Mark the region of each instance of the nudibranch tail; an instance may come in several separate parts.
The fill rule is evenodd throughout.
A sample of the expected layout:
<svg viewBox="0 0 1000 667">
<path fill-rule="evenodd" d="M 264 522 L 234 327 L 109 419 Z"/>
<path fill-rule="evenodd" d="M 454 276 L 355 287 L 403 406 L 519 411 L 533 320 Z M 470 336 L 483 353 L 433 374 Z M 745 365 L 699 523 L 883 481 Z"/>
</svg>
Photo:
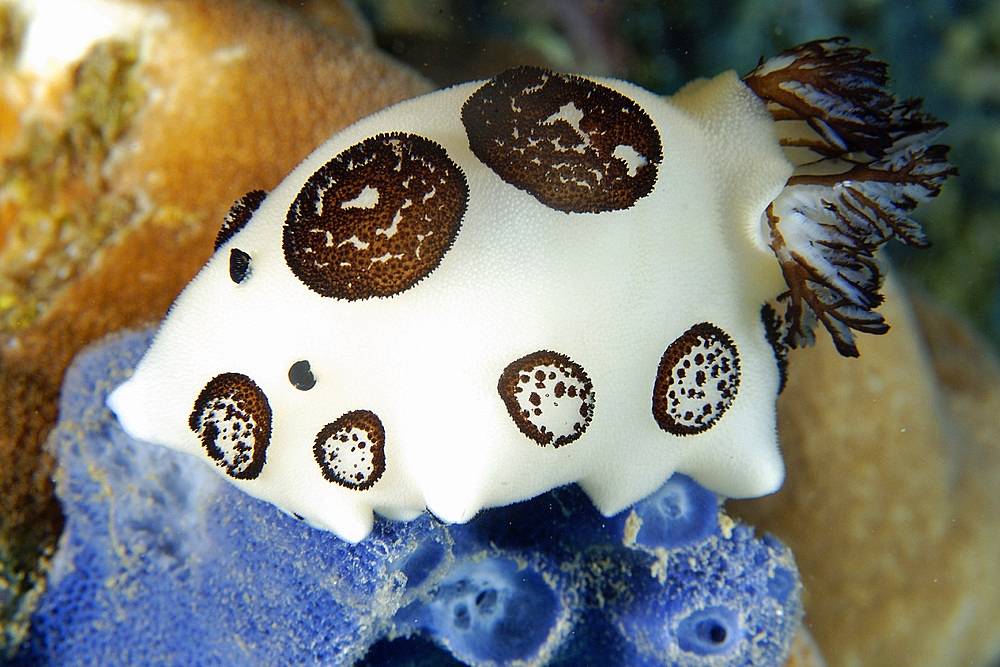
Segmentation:
<svg viewBox="0 0 1000 667">
<path fill-rule="evenodd" d="M 811 344 L 817 319 L 830 333 L 843 356 L 858 356 L 853 331 L 881 334 L 889 327 L 875 310 L 881 303 L 882 270 L 873 254 L 884 244 L 894 238 L 917 248 L 929 245 L 918 223 L 908 215 L 920 203 L 937 197 L 945 180 L 958 171 L 947 162 L 948 146 L 930 144 L 946 125 L 922 111 L 920 99 L 899 101 L 887 90 L 886 64 L 872 58 L 867 50 L 849 46 L 844 36 L 800 45 L 762 63 L 743 80 L 765 102 L 778 124 L 781 144 L 796 168 L 781 194 L 767 209 L 761 224 L 778 259 L 789 289 L 778 298 L 784 305 L 782 341 L 788 348 Z"/>
</svg>

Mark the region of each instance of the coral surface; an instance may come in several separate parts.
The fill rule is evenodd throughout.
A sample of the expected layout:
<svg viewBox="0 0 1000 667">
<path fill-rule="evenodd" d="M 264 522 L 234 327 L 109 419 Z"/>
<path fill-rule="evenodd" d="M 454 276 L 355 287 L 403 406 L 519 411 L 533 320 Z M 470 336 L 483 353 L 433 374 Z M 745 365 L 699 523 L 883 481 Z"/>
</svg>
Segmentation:
<svg viewBox="0 0 1000 667">
<path fill-rule="evenodd" d="M 209 256 L 218 225 L 231 201 L 253 187 L 271 187 L 319 142 L 357 118 L 429 89 L 425 81 L 372 48 L 351 12 L 323 15 L 323 26 L 272 3 L 236 1 L 82 3 L 75 34 L 33 32 L 28 13 L 37 12 L 38 23 L 59 29 L 78 5 L 47 2 L 0 2 L 0 237 L 0 497 L 5 508 L 0 520 L 0 653 L 23 631 L 38 579 L 38 557 L 52 550 L 62 522 L 49 479 L 52 463 L 41 454 L 41 443 L 54 422 L 61 376 L 75 353 L 86 343 L 125 325 L 159 321 L 174 297 Z M 82 41 L 81 50 L 55 68 L 47 57 Z M 349 38 L 333 32 L 327 25 L 347 27 Z"/>
<path fill-rule="evenodd" d="M 951 317 L 919 301 L 915 317 L 897 283 L 887 283 L 886 315 L 894 324 L 888 335 L 862 339 L 860 360 L 840 359 L 831 347 L 820 345 L 791 353 L 788 385 L 779 400 L 779 429 L 788 471 L 785 486 L 773 496 L 753 501 L 728 501 L 727 507 L 742 518 L 783 538 L 793 548 L 808 591 L 807 610 L 811 630 L 830 664 L 928 665 L 989 664 L 1000 650 L 1000 573 L 995 564 L 1000 561 L 1000 366 L 994 354 Z"/>
<path fill-rule="evenodd" d="M 31 633 L 17 664 L 296 664 L 309 663 L 348 664 L 362 657 L 377 640 L 423 635 L 468 665 L 556 664 L 633 665 L 779 664 L 786 658 L 801 618 L 800 585 L 792 554 L 776 540 L 729 519 L 719 508 L 718 498 L 686 478 L 677 476 L 649 499 L 611 520 L 600 517 L 576 487 L 566 487 L 527 503 L 487 512 L 467 525 L 445 526 L 425 515 L 412 522 L 378 521 L 370 538 L 351 546 L 231 487 L 193 457 L 127 438 L 104 404 L 108 392 L 128 374 L 150 340 L 149 332 L 117 336 L 79 356 L 66 375 L 60 408 L 61 419 L 49 442 L 60 464 L 55 480 L 68 519 L 41 604 L 33 617 Z M 376 650 L 402 655 L 412 653 L 414 644 L 406 639 Z"/>
</svg>

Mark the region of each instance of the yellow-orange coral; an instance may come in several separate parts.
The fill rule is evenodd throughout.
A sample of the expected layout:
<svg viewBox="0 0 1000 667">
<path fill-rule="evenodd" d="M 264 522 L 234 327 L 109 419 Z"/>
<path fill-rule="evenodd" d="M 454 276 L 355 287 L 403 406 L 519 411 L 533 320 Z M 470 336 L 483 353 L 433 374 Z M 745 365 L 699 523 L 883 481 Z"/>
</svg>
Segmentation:
<svg viewBox="0 0 1000 667">
<path fill-rule="evenodd" d="M 827 344 L 792 353 L 788 385 L 779 400 L 779 432 L 787 467 L 786 485 L 774 496 L 727 504 L 734 514 L 784 539 L 794 551 L 806 589 L 806 622 L 831 665 L 950 665 L 989 662 L 1000 642 L 1000 571 L 996 566 L 1000 559 L 1000 367 L 989 349 L 975 340 L 963 326 L 920 300 L 914 317 L 901 290 L 890 284 L 885 308 L 893 328 L 886 336 L 862 338 L 860 360 L 843 359 Z"/>
<path fill-rule="evenodd" d="M 339 36 L 277 5 L 239 0 L 169 0 L 143 5 L 168 19 L 133 42 L 117 39 L 96 44 L 64 88 L 55 86 L 57 103 L 35 113 L 38 120 L 11 139 L 4 134 L 2 220 L 0 249 L 20 236 L 38 234 L 40 221 L 53 225 L 42 256 L 57 257 L 65 274 L 81 238 L 92 239 L 82 260 L 75 265 L 82 275 L 67 286 L 57 273 L 37 295 L 26 288 L 0 307 L 34 307 L 35 300 L 52 305 L 29 327 L 7 332 L 0 341 L 0 492 L 5 508 L 0 525 L 0 560 L 15 567 L 5 581 L 22 594 L 38 552 L 53 548 L 61 520 L 49 480 L 50 464 L 41 454 L 41 446 L 56 417 L 58 390 L 64 368 L 83 345 L 114 329 L 160 319 L 173 298 L 209 256 L 219 224 L 232 201 L 252 188 L 270 188 L 319 142 L 357 118 L 428 89 L 428 83 L 356 38 Z M 70 109 L 89 104 L 93 113 L 73 116 L 58 95 L 69 95 Z M 4 115 L 27 119 L 31 108 L 4 106 Z M 25 86 L 16 72 L 7 72 L 0 85 Z M 128 95 L 101 95 L 116 90 L 115 81 L 126 81 Z"/>
<path fill-rule="evenodd" d="M 157 203 L 202 212 L 213 220 L 221 219 L 231 202 L 253 187 L 271 188 L 299 160 L 346 122 L 367 115 L 394 101 L 426 91 L 429 87 L 415 75 L 353 39 L 336 38 L 277 6 L 233 0 L 222 2 L 174 0 L 155 4 L 169 14 L 172 26 L 159 31 L 144 71 L 151 98 L 137 123 L 136 136 L 141 137 L 129 159 L 130 170 L 122 170 L 123 187 L 141 186 Z M 213 170 L 191 168 L 211 162 Z"/>
</svg>

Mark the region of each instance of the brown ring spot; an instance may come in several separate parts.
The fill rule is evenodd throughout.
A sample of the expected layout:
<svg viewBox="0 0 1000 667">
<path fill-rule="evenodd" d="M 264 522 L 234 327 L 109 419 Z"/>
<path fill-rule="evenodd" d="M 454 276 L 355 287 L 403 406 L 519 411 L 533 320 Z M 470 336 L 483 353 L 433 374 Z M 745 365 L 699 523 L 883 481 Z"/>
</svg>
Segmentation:
<svg viewBox="0 0 1000 667">
<path fill-rule="evenodd" d="M 584 369 L 565 355 L 541 349 L 509 364 L 501 374 L 498 384 L 498 391 L 512 419 L 523 434 L 540 445 L 552 445 L 558 447 L 573 442 L 584 433 L 593 416 L 595 398 L 591 381 Z"/>
<path fill-rule="evenodd" d="M 529 193 L 546 206 L 563 212 L 599 212 L 626 209 L 653 190 L 662 153 L 659 133 L 645 110 L 621 93 L 581 77 L 559 74 L 537 67 L 518 67 L 498 75 L 478 89 L 463 105 L 462 116 L 472 152 L 504 181 Z"/>
<path fill-rule="evenodd" d="M 383 426 L 377 415 L 367 410 L 357 410 L 346 413 L 333 422 L 323 427 L 316 436 L 313 449 L 314 457 L 325 479 L 350 489 L 361 491 L 373 487 L 385 470 L 385 434 Z"/>
<path fill-rule="evenodd" d="M 256 479 L 264 466 L 271 433 L 271 410 L 266 396 L 254 381 L 245 375 L 237 373 L 224 373 L 215 377 L 205 385 L 196 400 L 189 418 L 189 425 L 192 431 L 199 436 L 208 456 L 232 478 L 244 480 Z"/>
<path fill-rule="evenodd" d="M 221 227 L 214 244 L 214 250 L 216 250 L 238 232 L 244 228 L 266 197 L 266 192 L 259 190 L 254 190 L 249 192 L 233 204 L 226 216 Z"/>
<path fill-rule="evenodd" d="M 728 334 L 713 324 L 706 322 L 694 325 L 669 345 L 660 361 L 653 390 L 652 413 L 660 428 L 675 435 L 690 435 L 707 431 L 719 420 L 735 399 L 739 387 L 740 366 L 737 348 Z"/>
<path fill-rule="evenodd" d="M 465 176 L 439 144 L 411 133 L 378 134 L 347 149 L 322 166 L 307 180 L 289 209 L 283 231 L 283 250 L 287 265 L 305 285 L 322 296 L 352 300 L 391 296 L 407 290 L 433 271 L 454 242 L 467 206 L 468 188 Z"/>
</svg>

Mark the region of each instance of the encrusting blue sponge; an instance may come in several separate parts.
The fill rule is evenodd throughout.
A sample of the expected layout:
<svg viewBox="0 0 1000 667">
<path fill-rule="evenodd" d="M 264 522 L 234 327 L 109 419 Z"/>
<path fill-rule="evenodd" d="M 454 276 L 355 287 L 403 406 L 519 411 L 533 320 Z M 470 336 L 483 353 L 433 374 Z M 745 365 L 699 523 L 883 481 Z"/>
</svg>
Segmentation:
<svg viewBox="0 0 1000 667">
<path fill-rule="evenodd" d="M 104 397 L 126 374 L 145 349 L 149 334 L 120 337 L 77 359 L 66 377 L 61 403 L 60 423 L 48 445 L 60 461 L 55 483 L 67 518 L 49 579 L 49 589 L 33 619 L 32 634 L 19 659 L 26 664 L 241 664 L 352 663 L 377 639 L 383 604 L 402 596 L 402 577 L 390 576 L 391 563 L 402 559 L 442 529 L 431 521 L 381 522 L 367 541 L 353 546 L 313 529 L 222 482 L 212 471 L 166 449 L 131 440 L 120 430 L 104 404 Z"/>
<path fill-rule="evenodd" d="M 655 493 L 608 522 L 621 528 L 625 545 L 647 554 L 651 576 L 633 588 L 634 600 L 611 611 L 621 634 L 649 664 L 692 665 L 712 664 L 712 658 L 723 658 L 727 665 L 758 665 L 764 657 L 781 653 L 774 639 L 794 633 L 800 619 L 787 611 L 797 607 L 799 591 L 796 569 L 790 552 L 772 537 L 755 538 L 752 528 L 738 524 L 719 512 L 719 498 L 685 475 L 675 475 Z"/>
<path fill-rule="evenodd" d="M 659 490 L 628 510 L 611 519 L 627 536 L 627 545 L 654 552 L 657 548 L 672 549 L 703 541 L 718 529 L 719 497 L 698 484 L 688 476 L 675 473 Z"/>
<path fill-rule="evenodd" d="M 693 549 L 659 550 L 649 561 L 652 575 L 635 587 L 633 600 L 612 610 L 616 626 L 642 659 L 641 664 L 693 666 L 709 664 L 746 665 L 773 664 L 773 656 L 781 655 L 783 638 L 795 632 L 801 619 L 796 613 L 800 591 L 794 564 L 787 549 L 771 538 L 754 538 L 752 528 L 731 522 L 725 517 L 727 524 Z"/>
<path fill-rule="evenodd" d="M 246 665 L 292 664 L 377 665 L 458 664 L 481 665 L 747 665 L 783 663 L 801 619 L 800 582 L 790 552 L 772 537 L 758 537 L 720 511 L 718 498 L 684 476 L 674 476 L 659 492 L 616 517 L 602 518 L 576 486 L 564 487 L 527 502 L 488 511 L 466 525 L 441 525 L 426 515 L 410 522 L 377 521 L 370 537 L 349 545 L 241 492 L 192 457 L 127 438 L 103 403 L 109 391 L 126 377 L 149 343 L 150 333 L 116 335 L 77 358 L 64 380 L 59 424 L 47 444 L 58 460 L 56 483 L 67 519 L 42 601 L 33 618 L 31 633 L 13 664 L 191 664 Z"/>
<path fill-rule="evenodd" d="M 518 563 L 513 557 L 495 555 L 489 558 L 462 562 L 452 569 L 426 599 L 402 610 L 396 615 L 397 628 L 423 632 L 433 637 L 456 657 L 470 664 L 506 664 L 521 660 L 531 661 L 542 653 L 548 654 L 560 643 L 571 626 L 567 621 L 571 609 L 559 595 L 566 587 L 552 585 L 542 573 L 544 569 Z"/>
</svg>

